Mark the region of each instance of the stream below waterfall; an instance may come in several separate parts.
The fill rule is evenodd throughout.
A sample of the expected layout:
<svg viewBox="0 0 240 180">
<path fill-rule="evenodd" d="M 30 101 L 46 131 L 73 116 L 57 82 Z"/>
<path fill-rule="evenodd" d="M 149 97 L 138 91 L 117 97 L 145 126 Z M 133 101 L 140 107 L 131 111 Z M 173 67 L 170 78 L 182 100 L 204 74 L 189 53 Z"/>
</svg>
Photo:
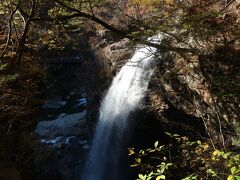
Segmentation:
<svg viewBox="0 0 240 180">
<path fill-rule="evenodd" d="M 37 141 L 35 147 L 35 153 L 34 162 L 37 179 L 42 180 L 72 180 L 79 179 L 81 175 L 80 175 L 84 157 L 88 148 L 88 141 L 89 135 L 86 117 L 86 103 L 87 99 L 82 76 L 79 72 L 82 70 L 80 65 L 78 66 L 70 64 L 66 64 L 62 68 L 60 64 L 54 71 L 49 73 L 49 85 L 46 91 L 46 101 L 42 106 L 38 124 L 35 130 L 35 134 Z"/>
</svg>

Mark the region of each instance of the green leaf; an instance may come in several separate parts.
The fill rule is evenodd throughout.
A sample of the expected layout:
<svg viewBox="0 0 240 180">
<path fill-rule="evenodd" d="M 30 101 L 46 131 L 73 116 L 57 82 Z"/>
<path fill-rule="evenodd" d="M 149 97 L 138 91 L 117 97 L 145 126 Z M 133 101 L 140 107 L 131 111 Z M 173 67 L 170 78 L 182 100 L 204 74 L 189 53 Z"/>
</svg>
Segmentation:
<svg viewBox="0 0 240 180">
<path fill-rule="evenodd" d="M 179 137 L 181 136 L 177 134 L 173 134 L 173 137 Z"/>
<path fill-rule="evenodd" d="M 146 179 L 146 175 L 139 174 L 138 176 L 141 180 L 145 180 Z"/>
<path fill-rule="evenodd" d="M 141 158 L 136 158 L 135 161 L 140 164 L 141 162 Z"/>
<path fill-rule="evenodd" d="M 151 153 L 156 151 L 157 150 L 153 149 L 149 151 Z"/>
<path fill-rule="evenodd" d="M 215 171 L 211 169 L 208 169 L 207 172 L 209 174 L 213 177 L 216 177 L 217 175 Z"/>
<path fill-rule="evenodd" d="M 160 168 L 162 169 L 157 169 L 157 171 L 159 174 L 163 174 L 165 170 L 165 168 Z"/>
<path fill-rule="evenodd" d="M 154 144 L 154 146 L 156 149 L 159 143 L 157 140 Z"/>
<path fill-rule="evenodd" d="M 136 167 L 140 165 L 137 163 L 135 164 L 131 164 L 130 167 Z"/>
<path fill-rule="evenodd" d="M 234 176 L 233 175 L 229 175 L 227 178 L 227 180 L 234 180 Z"/>
<path fill-rule="evenodd" d="M 235 180 L 240 180 L 240 176 L 235 176 L 235 178 L 234 176 Z"/>
<path fill-rule="evenodd" d="M 135 153 L 134 149 L 130 149 L 129 148 L 128 153 L 129 156 L 135 154 Z"/>
<path fill-rule="evenodd" d="M 223 153 L 222 156 L 224 159 L 227 159 L 231 153 L 232 152 L 227 152 L 229 153 Z"/>
<path fill-rule="evenodd" d="M 139 153 L 140 154 L 144 155 L 145 153 L 145 151 L 144 150 L 140 150 Z"/>
<path fill-rule="evenodd" d="M 236 170 L 237 170 L 235 166 L 231 168 L 231 174 L 235 174 Z"/>
<path fill-rule="evenodd" d="M 220 156 L 221 154 L 222 153 L 218 150 L 215 150 L 212 154 L 212 156 Z"/>
<path fill-rule="evenodd" d="M 200 145 L 201 145 L 201 141 L 199 140 L 197 140 L 197 144 Z"/>
<path fill-rule="evenodd" d="M 153 171 L 151 171 L 148 176 L 151 177 L 153 175 Z"/>
<path fill-rule="evenodd" d="M 164 179 L 165 180 L 166 178 L 166 176 L 164 175 L 159 175 L 161 176 L 157 176 L 156 180 L 159 180 Z"/>
<path fill-rule="evenodd" d="M 152 179 L 151 175 L 149 178 L 148 176 L 146 180 L 151 180 Z"/>
<path fill-rule="evenodd" d="M 171 133 L 167 132 L 164 133 L 170 137 L 174 137 L 173 136 Z"/>
<path fill-rule="evenodd" d="M 173 165 L 173 163 L 167 163 L 166 165 L 166 169 L 168 169 L 168 167 Z"/>
<path fill-rule="evenodd" d="M 192 174 L 182 179 L 183 180 L 197 180 L 197 177 L 199 176 Z"/>
</svg>

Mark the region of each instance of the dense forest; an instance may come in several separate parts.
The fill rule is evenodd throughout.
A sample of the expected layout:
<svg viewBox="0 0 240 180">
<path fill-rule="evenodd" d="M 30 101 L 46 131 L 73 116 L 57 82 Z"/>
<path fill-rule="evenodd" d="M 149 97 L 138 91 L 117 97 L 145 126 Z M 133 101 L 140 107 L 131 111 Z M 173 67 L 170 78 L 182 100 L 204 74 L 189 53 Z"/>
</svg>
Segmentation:
<svg viewBox="0 0 240 180">
<path fill-rule="evenodd" d="M 156 49 L 150 56 L 154 55 L 155 63 L 151 68 L 153 72 L 144 96 L 144 102 L 129 116 L 135 119 L 134 132 L 129 134 L 129 142 L 124 150 L 131 174 L 128 178 L 122 177 L 108 177 L 109 180 L 126 179 L 155 180 L 166 179 L 182 179 L 186 180 L 203 179 L 217 179 L 240 180 L 240 62 L 240 0 L 234 0 L 74 0 L 1 0 L 0 5 L 0 140 L 0 180 L 16 180 L 51 179 L 62 180 L 85 179 L 66 173 L 65 177 L 54 171 L 54 166 L 44 175 L 37 173 L 36 160 L 36 141 L 35 129 L 41 116 L 42 110 L 50 95 L 57 93 L 56 89 L 50 92 L 48 87 L 53 86 L 56 80 L 61 83 L 58 88 L 69 91 L 70 86 L 76 88 L 80 82 L 86 91 L 86 120 L 88 128 L 87 137 L 91 143 L 100 112 L 101 102 L 114 77 L 124 65 L 128 59 L 132 57 L 138 46 Z M 160 42 L 156 43 L 150 39 L 161 35 Z M 54 77 L 53 72 L 58 72 L 58 80 Z M 72 80 L 64 80 L 65 76 L 71 76 Z M 58 148 L 63 148 L 58 143 Z"/>
</svg>

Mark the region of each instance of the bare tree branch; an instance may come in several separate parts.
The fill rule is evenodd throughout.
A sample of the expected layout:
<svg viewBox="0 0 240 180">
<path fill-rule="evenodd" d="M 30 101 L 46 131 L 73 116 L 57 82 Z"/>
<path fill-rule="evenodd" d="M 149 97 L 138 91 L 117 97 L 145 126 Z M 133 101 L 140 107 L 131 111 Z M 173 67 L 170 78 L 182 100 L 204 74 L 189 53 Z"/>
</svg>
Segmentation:
<svg viewBox="0 0 240 180">
<path fill-rule="evenodd" d="M 32 3 L 29 17 L 28 18 L 25 25 L 24 31 L 19 42 L 18 48 L 17 49 L 17 53 L 15 59 L 16 60 L 18 65 L 22 64 L 21 63 L 21 61 L 23 53 L 24 46 L 26 42 L 28 32 L 29 32 L 30 25 L 32 21 L 32 19 L 34 15 L 35 8 L 36 2 L 36 0 L 32 0 Z"/>
<path fill-rule="evenodd" d="M 128 34 L 128 33 L 118 29 L 108 24 L 95 16 L 93 16 L 89 14 L 82 12 L 74 8 L 70 7 L 62 2 L 58 0 L 54 0 L 55 2 L 69 10 L 74 12 L 78 14 L 80 18 L 81 17 L 86 17 L 86 18 L 91 20 L 99 24 L 100 24 L 107 29 L 117 34 L 130 39 L 136 42 L 153 47 L 160 49 L 169 51 L 184 52 L 198 53 L 197 49 L 193 49 L 174 47 L 168 46 L 152 43 L 146 40 L 143 40 L 138 38 L 134 38 L 129 35 Z"/>
<path fill-rule="evenodd" d="M 130 38 L 127 34 L 127 33 L 114 27 L 110 25 L 104 21 L 98 18 L 97 17 L 86 13 L 71 7 L 70 7 L 62 2 L 58 0 L 53 0 L 57 3 L 63 7 L 73 12 L 78 13 L 79 17 L 84 17 L 101 25 L 107 29 L 115 33 L 124 37 Z"/>
<path fill-rule="evenodd" d="M 90 9 L 92 15 L 95 16 L 92 5 L 91 0 L 88 0 L 88 2 Z"/>
</svg>

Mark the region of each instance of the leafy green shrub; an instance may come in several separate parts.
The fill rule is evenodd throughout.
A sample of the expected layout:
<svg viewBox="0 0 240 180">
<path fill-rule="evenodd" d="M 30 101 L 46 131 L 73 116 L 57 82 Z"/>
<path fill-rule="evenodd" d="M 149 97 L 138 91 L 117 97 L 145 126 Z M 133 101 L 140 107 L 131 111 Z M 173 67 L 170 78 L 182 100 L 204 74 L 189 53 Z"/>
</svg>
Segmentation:
<svg viewBox="0 0 240 180">
<path fill-rule="evenodd" d="M 219 179 L 236 180 L 240 180 L 240 154 L 235 152 L 227 152 L 217 149 L 213 149 L 209 143 L 200 141 L 201 140 L 192 141 L 187 137 L 182 137 L 177 134 L 165 133 L 170 136 L 172 140 L 172 142 L 166 145 L 159 145 L 159 141 L 155 142 L 154 147 L 137 152 L 132 148 L 129 149 L 129 155 L 134 157 L 134 162 L 131 166 L 140 168 L 141 174 L 138 175 L 138 179 L 142 180 L 161 179 L 180 179 L 184 180 L 205 179 Z"/>
</svg>

